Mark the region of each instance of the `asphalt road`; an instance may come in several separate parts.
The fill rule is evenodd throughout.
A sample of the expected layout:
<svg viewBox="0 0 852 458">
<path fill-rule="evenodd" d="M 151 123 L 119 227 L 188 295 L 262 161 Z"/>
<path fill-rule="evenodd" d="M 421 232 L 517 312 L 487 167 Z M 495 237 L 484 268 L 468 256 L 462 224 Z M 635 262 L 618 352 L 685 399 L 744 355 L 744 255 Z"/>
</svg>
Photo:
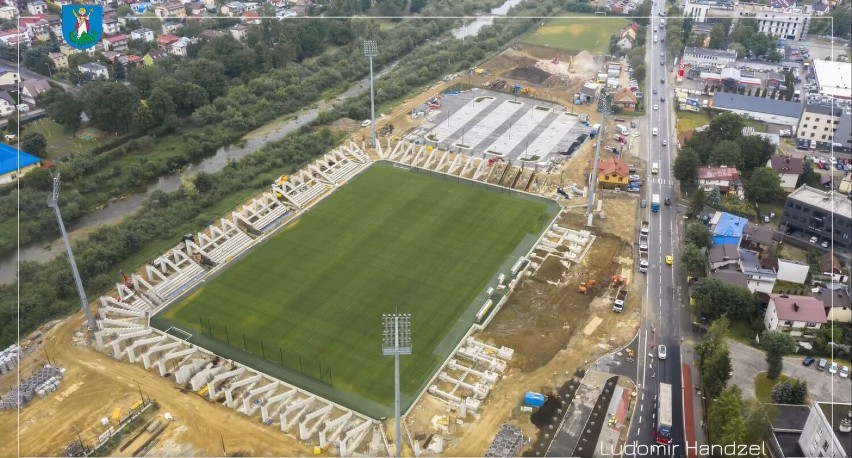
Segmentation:
<svg viewBox="0 0 852 458">
<path fill-rule="evenodd" d="M 653 17 L 651 28 L 658 27 L 658 32 L 649 32 L 648 55 L 646 62 L 648 87 L 645 92 L 648 109 L 648 131 L 645 137 L 648 174 L 644 193 L 650 203 L 653 194 L 659 194 L 662 202 L 668 197 L 672 199 L 673 206 L 660 205 L 660 212 L 652 212 L 650 205 L 640 211 L 641 218 L 650 221 L 649 264 L 645 302 L 641 319 L 637 356 L 637 368 L 636 381 L 639 386 L 636 409 L 626 443 L 649 446 L 656 444 L 654 434 L 657 419 L 656 400 L 660 382 L 672 385 L 672 444 L 678 447 L 672 450 L 656 450 L 655 456 L 678 456 L 685 447 L 680 346 L 683 322 L 689 323 L 688 313 L 680 304 L 675 288 L 675 273 L 679 267 L 679 257 L 676 252 L 681 217 L 678 213 L 671 170 L 675 155 L 672 105 L 673 93 L 669 79 L 672 69 L 672 62 L 665 53 L 666 47 L 662 40 L 654 44 L 652 38 L 655 34 L 661 39 L 665 37 L 665 29 L 660 27 L 660 17 Z M 667 359 L 660 360 L 656 352 L 661 344 L 666 346 Z M 651 173 L 652 163 L 657 163 L 659 172 L 656 176 Z M 666 265 L 665 258 L 670 255 L 674 257 L 673 266 Z M 659 136 L 651 135 L 652 128 L 658 128 Z M 638 450 L 633 456 L 644 455 L 643 451 Z M 662 146 L 662 139 L 668 140 L 668 146 Z M 665 96 L 665 102 L 660 101 L 660 96 Z M 652 109 L 655 104 L 660 106 L 657 110 Z M 659 64 L 662 59 L 666 65 Z"/>
<path fill-rule="evenodd" d="M 45 76 L 31 71 L 22 65 L 18 68 L 18 63 L 16 62 L 0 59 L 0 65 L 4 66 L 14 71 L 19 71 L 19 73 L 24 80 L 29 79 L 46 79 L 62 87 L 66 90 L 74 94 L 78 94 L 81 88 L 69 83 L 51 78 Z"/>
</svg>

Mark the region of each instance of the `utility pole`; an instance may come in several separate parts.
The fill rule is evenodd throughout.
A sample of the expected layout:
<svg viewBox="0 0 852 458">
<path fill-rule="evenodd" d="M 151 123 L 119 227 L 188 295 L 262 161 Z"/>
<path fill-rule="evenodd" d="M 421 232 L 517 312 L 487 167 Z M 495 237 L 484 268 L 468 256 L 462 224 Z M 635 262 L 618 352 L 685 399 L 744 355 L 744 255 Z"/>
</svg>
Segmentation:
<svg viewBox="0 0 852 458">
<path fill-rule="evenodd" d="M 93 317 L 89 304 L 79 273 L 63 221 L 58 203 L 58 199 L 60 186 L 60 177 L 57 173 L 53 178 L 53 189 L 51 194 L 48 198 L 47 204 L 49 208 L 53 207 L 68 257 L 73 277 L 75 281 L 82 307 L 86 317 L 89 329 L 94 330 L 98 328 Z"/>
<path fill-rule="evenodd" d="M 133 380 L 136 382 L 140 397 L 140 399 L 144 406 L 144 397 L 142 393 L 141 386 L 137 380 Z"/>
</svg>

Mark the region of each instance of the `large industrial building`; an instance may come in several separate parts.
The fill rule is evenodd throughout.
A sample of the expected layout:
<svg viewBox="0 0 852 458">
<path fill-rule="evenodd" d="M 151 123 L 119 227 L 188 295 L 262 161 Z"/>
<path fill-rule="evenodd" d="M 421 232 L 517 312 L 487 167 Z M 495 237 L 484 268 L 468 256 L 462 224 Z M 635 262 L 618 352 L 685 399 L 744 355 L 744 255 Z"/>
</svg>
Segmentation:
<svg viewBox="0 0 852 458">
<path fill-rule="evenodd" d="M 832 142 L 839 125 L 841 117 L 846 110 L 842 107 L 829 105 L 815 104 L 807 104 L 804 108 L 796 133 L 797 138 L 812 140 L 819 142 L 828 143 Z"/>
<path fill-rule="evenodd" d="M 845 196 L 837 192 L 829 192 L 804 185 L 788 195 L 784 209 L 783 223 L 789 231 L 800 232 L 804 238 L 818 237 L 817 243 L 827 242 L 833 244 L 835 249 L 844 249 L 849 250 L 852 246 L 852 202 Z"/>
<path fill-rule="evenodd" d="M 726 93 L 716 92 L 712 100 L 713 108 L 738 114 L 744 117 L 766 123 L 779 124 L 792 127 L 798 126 L 803 107 L 801 103 L 791 102 L 750 96 L 732 93 Z"/>
<path fill-rule="evenodd" d="M 724 67 L 735 62 L 737 58 L 736 52 L 732 50 L 720 50 L 689 47 L 685 47 L 683 57 L 683 63 L 687 65 L 698 66 L 714 66 L 720 68 Z"/>
<path fill-rule="evenodd" d="M 845 100 L 852 100 L 852 63 L 848 62 L 843 62 L 820 60 L 813 60 L 814 71 L 819 89 L 819 93 L 824 96 L 837 98 Z"/>
</svg>

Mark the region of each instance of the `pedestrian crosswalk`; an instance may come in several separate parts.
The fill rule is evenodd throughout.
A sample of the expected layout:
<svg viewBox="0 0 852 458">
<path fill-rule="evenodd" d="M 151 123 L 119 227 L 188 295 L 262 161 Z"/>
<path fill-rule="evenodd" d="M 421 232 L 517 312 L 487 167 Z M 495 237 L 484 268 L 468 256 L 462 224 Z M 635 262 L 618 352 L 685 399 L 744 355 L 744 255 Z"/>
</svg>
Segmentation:
<svg viewBox="0 0 852 458">
<path fill-rule="evenodd" d="M 674 185 L 673 180 L 656 177 L 654 177 L 649 181 L 652 183 L 660 184 L 664 186 L 670 186 Z"/>
</svg>

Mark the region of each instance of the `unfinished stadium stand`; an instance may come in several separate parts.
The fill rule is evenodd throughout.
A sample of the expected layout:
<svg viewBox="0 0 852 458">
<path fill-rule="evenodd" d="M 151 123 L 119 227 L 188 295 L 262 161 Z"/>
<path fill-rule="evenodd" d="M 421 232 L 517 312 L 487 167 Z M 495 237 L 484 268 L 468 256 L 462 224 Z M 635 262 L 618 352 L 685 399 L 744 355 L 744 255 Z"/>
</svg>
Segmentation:
<svg viewBox="0 0 852 458">
<path fill-rule="evenodd" d="M 166 254 L 156 259 L 144 267 L 148 282 L 152 285 L 152 293 L 156 295 L 160 302 L 166 302 L 190 287 L 202 276 L 206 274 L 206 270 L 193 260 L 179 247 L 171 250 Z"/>
<path fill-rule="evenodd" d="M 191 256 L 197 253 L 218 265 L 231 259 L 247 249 L 254 239 L 238 228 L 232 220 L 221 218 L 219 223 L 210 225 L 206 231 L 199 232 L 195 238 L 185 240 L 186 252 Z"/>
<path fill-rule="evenodd" d="M 260 198 L 254 198 L 248 203 L 242 206 L 239 210 L 232 212 L 232 218 L 236 221 L 240 221 L 247 227 L 261 233 L 275 228 L 289 216 L 291 208 L 283 202 L 275 197 L 275 191 L 265 192 Z"/>
</svg>

